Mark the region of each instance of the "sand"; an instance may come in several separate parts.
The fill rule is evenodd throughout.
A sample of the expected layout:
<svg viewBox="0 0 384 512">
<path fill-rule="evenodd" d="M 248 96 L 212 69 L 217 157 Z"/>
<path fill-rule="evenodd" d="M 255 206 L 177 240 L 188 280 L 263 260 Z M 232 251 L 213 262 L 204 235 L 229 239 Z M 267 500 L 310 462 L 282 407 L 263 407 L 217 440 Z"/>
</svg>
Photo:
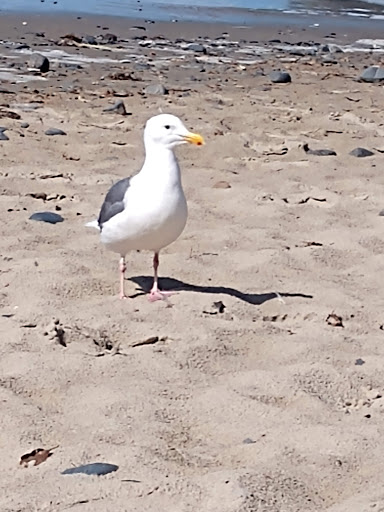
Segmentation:
<svg viewBox="0 0 384 512">
<path fill-rule="evenodd" d="M 139 70 L 131 64 L 93 63 L 80 69 L 66 69 L 54 61 L 48 79 L 0 86 L 14 94 L 0 93 L 2 110 L 20 113 L 21 119 L 1 118 L 10 141 L 0 141 L 2 201 L 0 231 L 1 281 L 0 413 L 0 511 L 5 512 L 59 511 L 278 512 L 363 512 L 384 510 L 383 383 L 383 299 L 380 285 L 383 268 L 383 218 L 378 215 L 384 205 L 382 87 L 355 81 L 364 66 L 379 62 L 382 55 L 335 53 L 336 64 L 323 64 L 318 58 L 275 54 L 263 55 L 256 64 L 197 62 L 193 55 L 183 69 L 176 57 L 161 67 Z M 118 257 L 100 245 L 97 232 L 84 226 L 97 215 L 105 193 L 113 182 L 139 170 L 143 159 L 142 130 L 146 119 L 161 109 L 181 117 L 187 127 L 204 135 L 206 146 L 177 149 L 191 217 L 181 238 L 162 253 L 160 271 L 164 288 L 180 291 L 169 302 L 149 303 L 142 291 L 152 286 L 151 254 L 135 252 L 127 257 L 127 292 L 132 299 L 118 300 Z M 91 462 L 117 463 L 119 471 L 100 477 L 60 475 L 67 468 Z M 26 468 L 19 466 L 20 455 L 32 450 L 60 445 L 46 462 Z M 26 27 L 18 26 L 18 40 L 48 50 L 32 32 L 45 29 L 43 20 L 35 20 Z M 86 48 L 53 47 L 72 54 L 121 59 L 121 54 Z M 64 222 L 54 225 L 28 220 L 35 211 L 52 211 L 63 215 Z M 292 84 L 270 84 L 268 72 L 283 67 L 292 74 Z M 144 87 L 160 81 L 170 89 L 166 96 L 143 96 Z M 305 154 L 301 144 L 307 142 L 311 149 L 333 148 L 338 156 L 324 157 Z M 130 116 L 102 112 L 122 96 Z M 113 81 L 107 75 L 123 69 L 142 81 Z M 356 159 L 348 153 L 359 145 L 375 152 L 373 157 Z M 139 48 L 140 55 L 157 59 L 167 52 Z M 68 135 L 49 137 L 43 132 L 52 127 L 63 129 Z M 9 66 L 12 48 L 2 47 L 3 65 Z M 343 326 L 333 326 L 331 314 L 341 317 Z M 69 25 L 56 33 L 56 38 L 74 29 Z M 15 62 L 24 65 L 27 55 L 19 53 Z M 213 303 L 220 301 L 226 306 L 221 314 Z M 303 33 L 291 32 L 292 39 L 303 39 Z M 39 108 L 27 110 L 24 104 L 32 102 Z M 57 328 L 64 329 L 64 337 L 55 336 Z M 343 44 L 342 35 L 331 42 Z"/>
</svg>

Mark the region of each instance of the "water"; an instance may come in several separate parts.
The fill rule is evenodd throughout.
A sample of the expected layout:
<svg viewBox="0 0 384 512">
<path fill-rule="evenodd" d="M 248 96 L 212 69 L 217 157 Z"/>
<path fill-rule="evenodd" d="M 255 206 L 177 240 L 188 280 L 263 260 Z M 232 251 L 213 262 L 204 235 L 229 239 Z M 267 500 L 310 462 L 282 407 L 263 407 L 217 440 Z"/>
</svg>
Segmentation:
<svg viewBox="0 0 384 512">
<path fill-rule="evenodd" d="M 310 14 L 345 15 L 381 19 L 384 15 L 384 0 L 361 1 L 356 0 L 197 0 L 190 2 L 186 0 L 65 0 L 0 0 L 0 13 L 15 12 L 48 14 L 61 13 L 88 14 L 106 15 L 136 18 L 147 18 L 168 21 L 175 19 L 186 21 L 217 21 L 252 24 L 252 20 L 256 20 L 257 15 L 260 11 L 269 12 L 283 12 L 299 14 Z"/>
</svg>

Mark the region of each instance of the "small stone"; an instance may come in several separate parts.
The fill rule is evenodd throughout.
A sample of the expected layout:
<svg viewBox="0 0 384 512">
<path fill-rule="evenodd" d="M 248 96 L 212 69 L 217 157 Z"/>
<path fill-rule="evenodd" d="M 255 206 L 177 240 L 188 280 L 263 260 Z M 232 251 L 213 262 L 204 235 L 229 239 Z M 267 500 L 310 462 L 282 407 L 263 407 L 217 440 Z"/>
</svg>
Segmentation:
<svg viewBox="0 0 384 512">
<path fill-rule="evenodd" d="M 349 153 L 350 155 L 361 158 L 361 157 L 365 157 L 372 156 L 375 154 L 373 152 L 364 148 L 358 147 L 357 147 Z"/>
<path fill-rule="evenodd" d="M 126 109 L 123 100 L 118 100 L 115 104 L 111 106 L 104 109 L 103 112 L 115 112 L 121 115 L 127 115 Z"/>
<path fill-rule="evenodd" d="M 147 86 L 144 91 L 146 94 L 153 95 L 164 95 L 168 94 L 168 90 L 166 89 L 164 85 L 160 84 L 152 84 L 148 86 Z"/>
<path fill-rule="evenodd" d="M 222 189 L 227 189 L 231 188 L 231 185 L 226 181 L 218 181 L 220 182 L 216 182 L 213 186 L 213 188 Z"/>
<path fill-rule="evenodd" d="M 111 44 L 116 43 L 118 38 L 117 37 L 115 34 L 109 33 L 107 33 L 103 35 L 101 39 L 102 43 L 107 44 Z"/>
<path fill-rule="evenodd" d="M 36 212 L 29 217 L 30 220 L 40 221 L 49 223 L 54 224 L 64 221 L 63 217 L 58 214 L 50 212 Z"/>
<path fill-rule="evenodd" d="M 384 80 L 384 68 L 378 67 L 380 66 L 371 66 L 367 68 L 361 73 L 361 74 L 359 78 L 360 80 L 365 82 L 372 83 L 382 81 Z"/>
<path fill-rule="evenodd" d="M 60 473 L 64 475 L 77 474 L 83 474 L 92 476 L 93 475 L 100 476 L 105 475 L 118 470 L 118 466 L 113 464 L 103 463 L 91 463 L 85 465 L 69 468 Z"/>
<path fill-rule="evenodd" d="M 90 35 L 84 35 L 82 38 L 82 42 L 91 45 L 96 45 L 97 43 L 97 41 L 95 37 Z"/>
<path fill-rule="evenodd" d="M 136 71 L 142 71 L 151 69 L 151 68 L 150 64 L 146 63 L 135 63 L 134 66 L 133 66 Z"/>
<path fill-rule="evenodd" d="M 40 72 L 45 73 L 49 71 L 50 66 L 48 58 L 38 53 L 33 53 L 29 58 L 27 64 L 29 68 L 34 69 L 38 69 Z"/>
<path fill-rule="evenodd" d="M 46 136 L 47 135 L 49 136 L 64 135 L 68 135 L 63 130 L 56 128 L 50 128 L 45 131 Z"/>
<path fill-rule="evenodd" d="M 335 314 L 336 313 L 332 313 L 330 314 L 329 314 L 326 320 L 327 324 L 332 326 L 335 327 L 344 327 L 342 319 L 342 317 Z"/>
<path fill-rule="evenodd" d="M 310 149 L 307 143 L 306 142 L 303 146 L 304 151 L 308 154 L 318 156 L 337 156 L 337 154 L 334 150 L 326 149 L 313 149 L 315 150 Z"/>
<path fill-rule="evenodd" d="M 197 43 L 191 43 L 186 46 L 186 49 L 192 51 L 199 53 L 203 53 L 206 54 L 207 52 L 206 48 L 201 44 Z"/>
<path fill-rule="evenodd" d="M 291 81 L 291 77 L 289 73 L 284 71 L 272 71 L 269 75 L 270 80 L 274 83 L 290 83 Z"/>
<path fill-rule="evenodd" d="M 20 127 L 25 129 L 29 127 L 30 126 L 29 123 L 25 122 L 24 122 L 20 124 Z"/>
<path fill-rule="evenodd" d="M 221 301 L 217 301 L 213 303 L 213 308 L 217 310 L 220 314 L 223 313 L 226 307 L 224 303 Z"/>
<path fill-rule="evenodd" d="M 365 362 L 363 359 L 359 358 L 357 360 L 356 358 L 355 365 L 357 366 L 361 366 L 366 363 Z"/>
<path fill-rule="evenodd" d="M 338 45 L 330 43 L 323 45 L 320 47 L 320 51 L 324 53 L 343 53 L 343 51 Z"/>
<path fill-rule="evenodd" d="M 0 127 L 0 140 L 6 141 L 10 139 L 8 137 L 4 132 L 8 129 L 5 127 Z"/>
<path fill-rule="evenodd" d="M 245 438 L 242 443 L 245 444 L 253 444 L 257 442 L 250 438 Z"/>
</svg>

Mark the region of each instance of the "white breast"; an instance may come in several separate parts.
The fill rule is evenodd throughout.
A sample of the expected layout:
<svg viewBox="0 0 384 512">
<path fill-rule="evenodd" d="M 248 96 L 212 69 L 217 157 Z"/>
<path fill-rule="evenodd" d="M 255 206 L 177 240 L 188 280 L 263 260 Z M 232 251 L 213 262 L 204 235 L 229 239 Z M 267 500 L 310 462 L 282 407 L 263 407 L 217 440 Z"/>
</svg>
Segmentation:
<svg viewBox="0 0 384 512">
<path fill-rule="evenodd" d="M 101 240 L 109 249 L 122 255 L 132 250 L 145 250 L 158 251 L 175 241 L 181 234 L 186 224 L 187 218 L 187 204 L 180 181 L 179 170 L 170 172 L 163 172 L 153 173 L 150 177 L 143 169 L 139 174 L 131 179 L 131 183 L 124 198 L 125 207 L 124 211 L 111 218 L 103 227 L 101 234 Z"/>
</svg>

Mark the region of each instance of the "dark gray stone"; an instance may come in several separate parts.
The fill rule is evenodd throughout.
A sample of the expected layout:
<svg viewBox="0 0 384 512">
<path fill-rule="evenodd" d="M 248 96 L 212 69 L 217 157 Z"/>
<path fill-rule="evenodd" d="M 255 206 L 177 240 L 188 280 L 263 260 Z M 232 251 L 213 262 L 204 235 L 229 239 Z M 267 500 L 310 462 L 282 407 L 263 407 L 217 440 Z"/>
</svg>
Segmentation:
<svg viewBox="0 0 384 512">
<path fill-rule="evenodd" d="M 380 66 L 371 66 L 367 68 L 361 73 L 361 74 L 359 78 L 360 80 L 365 82 L 372 83 L 382 81 L 384 80 L 384 68 L 378 67 Z"/>
<path fill-rule="evenodd" d="M 90 35 L 84 35 L 82 38 L 82 42 L 88 44 L 92 45 L 96 45 L 97 43 L 97 41 L 95 37 Z"/>
<path fill-rule="evenodd" d="M 289 73 L 284 71 L 272 71 L 269 75 L 270 80 L 274 83 L 290 83 L 291 81 L 291 77 Z"/>
<path fill-rule="evenodd" d="M 299 48 L 297 49 L 288 50 L 290 55 L 305 56 L 313 56 L 317 53 L 315 49 L 311 48 Z"/>
<path fill-rule="evenodd" d="M 106 463 L 92 463 L 84 465 L 70 468 L 65 470 L 61 473 L 62 475 L 79 474 L 83 474 L 93 476 L 100 476 L 105 475 L 118 470 L 119 467 L 117 465 Z"/>
<path fill-rule="evenodd" d="M 307 143 L 303 144 L 303 146 L 304 151 L 308 154 L 318 156 L 337 156 L 337 154 L 334 150 L 324 149 L 316 149 L 314 150 L 310 149 Z"/>
<path fill-rule="evenodd" d="M 8 136 L 3 133 L 8 129 L 5 127 L 0 127 L 0 142 L 1 140 L 5 141 L 9 140 Z"/>
<path fill-rule="evenodd" d="M 49 71 L 50 67 L 49 61 L 48 58 L 38 53 L 34 53 L 30 55 L 30 56 L 27 63 L 28 67 L 34 69 L 38 69 L 40 72 L 45 73 Z"/>
<path fill-rule="evenodd" d="M 153 95 L 164 95 L 168 94 L 168 90 L 166 89 L 164 85 L 160 84 L 152 84 L 148 86 L 147 86 L 144 91 L 146 94 Z"/>
<path fill-rule="evenodd" d="M 118 39 L 116 35 L 111 33 L 107 33 L 103 35 L 102 34 L 101 41 L 104 44 L 112 44 L 116 43 Z"/>
<path fill-rule="evenodd" d="M 151 68 L 150 64 L 146 63 L 136 63 L 134 64 L 134 68 L 136 71 L 140 71 L 147 70 L 151 69 Z"/>
<path fill-rule="evenodd" d="M 349 153 L 350 155 L 361 158 L 361 157 L 365 157 L 372 156 L 375 154 L 373 152 L 364 148 L 358 147 L 357 147 Z"/>
<path fill-rule="evenodd" d="M 338 46 L 335 44 L 329 43 L 324 45 L 323 44 L 320 48 L 320 51 L 324 53 L 343 53 L 343 50 Z"/>
<path fill-rule="evenodd" d="M 126 109 L 123 100 L 117 100 L 115 104 L 111 106 L 104 109 L 103 111 L 106 112 L 115 112 L 121 115 L 127 115 Z"/>
<path fill-rule="evenodd" d="M 56 128 L 50 128 L 45 131 L 46 136 L 47 135 L 49 136 L 64 135 L 68 135 L 63 130 Z"/>
<path fill-rule="evenodd" d="M 54 224 L 64 221 L 63 217 L 55 213 L 51 212 L 36 212 L 29 217 L 30 220 L 40 221 L 49 223 Z"/>
<path fill-rule="evenodd" d="M 207 51 L 205 47 L 202 44 L 198 43 L 192 43 L 187 45 L 186 49 L 192 51 L 199 53 L 207 53 Z"/>
</svg>

